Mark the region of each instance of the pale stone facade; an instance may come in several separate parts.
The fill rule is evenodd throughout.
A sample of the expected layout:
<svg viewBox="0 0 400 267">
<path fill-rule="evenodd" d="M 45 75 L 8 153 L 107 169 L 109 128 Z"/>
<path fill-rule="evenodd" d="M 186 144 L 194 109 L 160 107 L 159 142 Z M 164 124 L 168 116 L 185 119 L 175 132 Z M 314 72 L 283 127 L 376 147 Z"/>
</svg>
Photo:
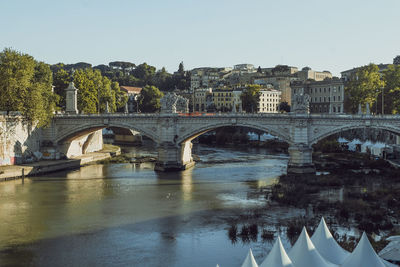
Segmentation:
<svg viewBox="0 0 400 267">
<path fill-rule="evenodd" d="M 36 128 L 35 126 L 31 126 L 26 120 L 16 112 L 6 115 L 6 112 L 1 112 L 0 117 L 0 165 L 10 165 L 23 163 L 31 160 L 35 160 L 34 152 L 40 152 L 40 145 L 41 129 Z"/>
<path fill-rule="evenodd" d="M 344 113 L 344 82 L 340 79 L 336 78 L 334 79 L 327 79 L 323 81 L 307 81 L 303 82 L 299 81 L 291 83 L 292 91 L 292 95 L 299 94 L 306 94 L 310 96 L 310 113 Z"/>
<path fill-rule="evenodd" d="M 279 104 L 281 101 L 281 92 L 277 90 L 273 89 L 261 89 L 260 92 L 260 99 L 258 105 L 258 112 L 261 113 L 277 113 L 278 111 Z"/>
<path fill-rule="evenodd" d="M 332 74 L 328 71 L 322 71 L 324 72 L 316 71 L 315 71 L 308 67 L 304 67 L 302 70 L 297 72 L 296 74 L 299 80 L 304 81 L 311 79 L 317 81 L 322 81 L 327 78 L 332 78 Z"/>
</svg>

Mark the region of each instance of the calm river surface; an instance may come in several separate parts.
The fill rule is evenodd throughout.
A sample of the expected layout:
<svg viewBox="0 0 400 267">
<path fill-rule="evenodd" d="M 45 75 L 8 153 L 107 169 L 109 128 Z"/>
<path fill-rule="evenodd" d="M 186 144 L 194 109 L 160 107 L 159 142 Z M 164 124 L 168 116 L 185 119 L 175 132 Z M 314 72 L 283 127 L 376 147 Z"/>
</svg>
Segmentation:
<svg viewBox="0 0 400 267">
<path fill-rule="evenodd" d="M 24 184 L 19 180 L 0 183 L 0 266 L 211 266 L 240 266 L 251 246 L 256 258 L 259 264 L 273 245 L 259 241 L 244 244 L 240 242 L 232 244 L 227 234 L 228 225 L 225 219 L 229 214 L 264 204 L 266 200 L 251 194 L 257 187 L 273 183 L 279 175 L 286 172 L 287 155 L 274 155 L 262 149 L 236 150 L 197 146 L 194 152 L 202 159 L 194 168 L 178 173 L 165 173 L 153 172 L 153 163 L 130 164 L 90 165 L 74 171 L 62 172 L 25 179 Z M 155 155 L 152 148 L 130 148 L 131 153 L 141 155 Z"/>
</svg>

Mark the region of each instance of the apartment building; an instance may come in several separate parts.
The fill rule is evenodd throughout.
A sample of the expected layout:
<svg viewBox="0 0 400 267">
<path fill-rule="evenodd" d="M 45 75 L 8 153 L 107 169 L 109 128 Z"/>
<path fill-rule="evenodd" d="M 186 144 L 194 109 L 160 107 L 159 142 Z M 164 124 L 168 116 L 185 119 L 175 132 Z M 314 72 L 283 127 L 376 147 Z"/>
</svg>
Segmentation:
<svg viewBox="0 0 400 267">
<path fill-rule="evenodd" d="M 207 97 L 211 95 L 212 97 L 212 89 L 210 88 L 203 88 L 199 89 L 195 89 L 193 92 L 193 111 L 198 112 L 203 112 L 207 111 L 207 107 L 209 104 L 209 99 L 207 102 Z"/>
<path fill-rule="evenodd" d="M 265 88 L 260 90 L 260 97 L 258 105 L 258 110 L 256 110 L 260 113 L 277 113 L 279 110 L 279 105 L 281 101 L 281 92 L 277 90 L 270 88 Z"/>
<path fill-rule="evenodd" d="M 327 71 L 323 71 L 321 72 L 313 70 L 312 69 L 308 67 L 305 67 L 301 69 L 303 70 L 297 72 L 296 75 L 299 80 L 304 81 L 311 79 L 317 81 L 322 81 L 327 78 L 332 78 L 332 76 L 331 72 Z"/>
<path fill-rule="evenodd" d="M 292 95 L 301 94 L 308 94 L 310 97 L 310 113 L 343 113 L 344 111 L 343 107 L 344 101 L 344 81 L 336 77 L 330 79 L 326 79 L 322 81 L 295 81 L 291 83 Z"/>
</svg>

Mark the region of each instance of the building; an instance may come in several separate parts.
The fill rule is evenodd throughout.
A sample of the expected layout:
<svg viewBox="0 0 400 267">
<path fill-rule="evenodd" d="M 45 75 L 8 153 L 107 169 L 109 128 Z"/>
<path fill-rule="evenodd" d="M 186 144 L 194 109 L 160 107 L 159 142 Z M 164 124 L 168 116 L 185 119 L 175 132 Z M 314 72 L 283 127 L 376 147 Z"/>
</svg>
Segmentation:
<svg viewBox="0 0 400 267">
<path fill-rule="evenodd" d="M 228 73 L 233 69 L 231 68 L 219 68 L 203 67 L 201 68 L 196 68 L 192 70 L 191 71 L 191 85 L 190 87 L 192 91 L 196 89 L 203 88 L 207 88 L 219 86 L 220 83 L 224 75 Z"/>
<path fill-rule="evenodd" d="M 239 71 L 243 73 L 252 73 L 257 71 L 254 66 L 253 64 L 236 64 L 238 65 L 234 65 L 234 71 Z"/>
<path fill-rule="evenodd" d="M 207 106 L 210 105 L 209 101 L 210 101 L 208 97 L 208 103 L 207 100 L 207 96 L 212 96 L 212 89 L 210 88 L 202 88 L 200 89 L 195 89 L 193 93 L 193 111 L 198 112 L 203 112 L 207 111 Z"/>
<path fill-rule="evenodd" d="M 344 81 L 336 77 L 330 79 L 326 79 L 323 81 L 295 81 L 291 83 L 292 92 L 292 96 L 295 96 L 297 94 L 308 94 L 310 97 L 310 113 L 343 113 L 344 111 L 343 107 L 344 101 Z M 292 97 L 292 104 L 293 106 L 294 97 Z"/>
<path fill-rule="evenodd" d="M 233 107 L 234 104 L 239 105 L 241 105 L 241 101 L 240 96 L 242 91 L 240 90 L 234 90 L 231 88 L 220 88 L 222 89 L 217 89 L 213 90 L 212 94 L 213 96 L 213 101 L 216 111 L 231 111 Z"/>
<path fill-rule="evenodd" d="M 126 92 L 128 95 L 128 103 L 127 101 L 128 107 L 128 111 L 129 113 L 138 112 L 138 96 L 139 96 L 142 89 L 141 87 L 124 86 L 120 86 L 120 90 Z"/>
<path fill-rule="evenodd" d="M 356 75 L 357 71 L 362 67 L 358 67 L 354 68 L 344 71 L 341 72 L 341 78 L 346 82 L 356 78 Z M 383 71 L 387 69 L 390 64 L 378 64 L 379 72 L 382 74 Z M 396 56 L 393 60 L 393 64 L 396 65 L 400 65 L 400 56 Z"/>
<path fill-rule="evenodd" d="M 341 77 L 345 82 L 357 79 L 357 73 L 361 67 L 357 67 L 355 68 L 341 72 Z M 380 64 L 378 65 L 377 65 L 382 76 L 382 72 L 388 68 L 389 64 Z"/>
<path fill-rule="evenodd" d="M 260 113 L 277 113 L 279 110 L 279 105 L 281 101 L 281 92 L 272 88 L 273 87 L 268 87 L 270 88 L 264 88 L 260 90 L 260 97 L 258 105 L 258 110 L 256 110 Z"/>
<path fill-rule="evenodd" d="M 327 78 L 332 78 L 332 76 L 331 72 L 325 70 L 324 72 L 315 71 L 308 67 L 304 67 L 302 70 L 297 72 L 296 75 L 299 80 L 304 81 L 311 79 L 317 81 L 322 81 Z"/>
</svg>

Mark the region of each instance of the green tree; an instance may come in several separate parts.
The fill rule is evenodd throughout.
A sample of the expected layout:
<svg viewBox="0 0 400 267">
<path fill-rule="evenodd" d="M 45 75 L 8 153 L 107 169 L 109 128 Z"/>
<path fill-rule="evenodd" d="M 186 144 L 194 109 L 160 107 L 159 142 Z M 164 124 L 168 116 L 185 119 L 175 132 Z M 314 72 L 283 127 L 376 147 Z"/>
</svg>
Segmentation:
<svg viewBox="0 0 400 267">
<path fill-rule="evenodd" d="M 96 83 L 93 70 L 89 69 L 80 69 L 74 72 L 74 83 L 78 91 L 78 110 L 84 113 L 97 113 L 98 109 L 98 102 L 99 92 L 97 86 L 96 88 Z"/>
<path fill-rule="evenodd" d="M 119 86 L 118 82 L 112 82 L 111 85 L 111 89 L 113 93 L 115 96 L 116 107 L 117 111 L 118 109 L 123 110 L 128 100 L 128 96 L 125 92 L 120 90 L 120 86 Z"/>
<path fill-rule="evenodd" d="M 258 105 L 260 97 L 260 92 L 261 86 L 257 85 L 248 85 L 244 91 L 242 92 L 241 97 L 243 110 L 247 112 L 256 112 L 257 110 Z"/>
<path fill-rule="evenodd" d="M 49 65 L 42 62 L 37 62 L 32 56 L 25 54 L 6 48 L 0 54 L 0 110 L 11 111 L 19 111 L 31 122 L 41 126 L 47 125 L 51 120 L 57 99 L 52 90 L 52 73 Z"/>
<path fill-rule="evenodd" d="M 377 97 L 381 89 L 384 85 L 384 81 L 381 79 L 378 66 L 374 64 L 370 64 L 362 67 L 356 72 L 356 76 L 351 79 L 348 84 L 345 88 L 345 109 L 355 114 L 358 110 L 358 105 L 361 104 L 364 108 L 366 103 L 370 103 L 369 104 L 371 108 L 377 101 Z"/>
<path fill-rule="evenodd" d="M 164 95 L 157 87 L 153 86 L 145 86 L 142 90 L 140 94 L 139 107 L 142 113 L 143 112 L 155 112 L 159 110 L 161 106 L 160 104 L 160 100 L 163 96 Z"/>
<path fill-rule="evenodd" d="M 178 69 L 178 72 L 181 74 L 185 73 L 184 72 L 184 67 L 183 62 L 180 62 Z"/>
<path fill-rule="evenodd" d="M 54 73 L 53 78 L 54 93 L 56 93 L 59 97 L 58 107 L 62 109 L 65 109 L 65 98 L 66 94 L 65 90 L 68 86 L 69 82 L 71 81 L 71 77 L 70 73 L 61 68 L 61 69 Z"/>
<path fill-rule="evenodd" d="M 288 103 L 289 102 L 284 101 L 286 102 L 281 102 L 279 105 L 279 111 L 282 112 L 290 112 L 291 107 L 290 106 Z"/>
<path fill-rule="evenodd" d="M 132 71 L 132 73 L 136 78 L 140 79 L 142 84 L 140 85 L 150 85 L 153 77 L 155 75 L 156 69 L 155 67 L 151 66 L 146 63 L 143 63 L 139 65 Z"/>
<path fill-rule="evenodd" d="M 389 65 L 387 69 L 383 72 L 383 78 L 385 82 L 385 86 L 383 94 L 384 94 L 384 110 L 385 114 L 400 114 L 400 65 Z M 382 99 L 382 94 L 381 92 L 377 99 Z M 381 101 L 378 101 L 380 104 L 377 109 L 381 108 Z"/>
</svg>

